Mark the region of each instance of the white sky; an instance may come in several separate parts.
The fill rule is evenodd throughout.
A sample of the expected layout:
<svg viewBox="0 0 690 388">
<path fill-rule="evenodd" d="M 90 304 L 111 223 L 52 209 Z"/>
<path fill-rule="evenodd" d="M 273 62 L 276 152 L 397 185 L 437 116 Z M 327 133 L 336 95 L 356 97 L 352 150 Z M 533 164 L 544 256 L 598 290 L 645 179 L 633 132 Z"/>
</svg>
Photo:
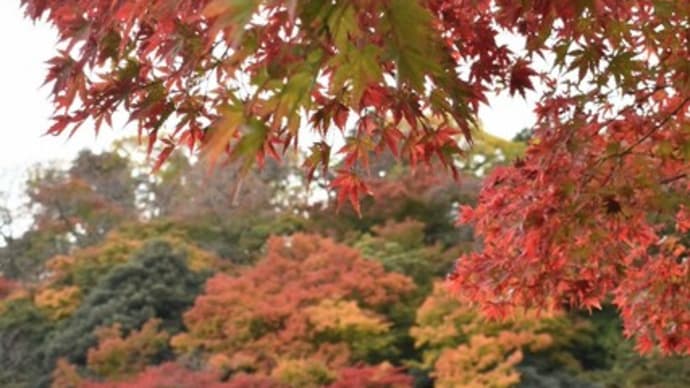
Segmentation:
<svg viewBox="0 0 690 388">
<path fill-rule="evenodd" d="M 19 6 L 19 0 L 2 0 L 0 4 L 0 49 L 3 54 L 0 63 L 0 192 L 8 193 L 18 187 L 26 168 L 34 164 L 70 159 L 81 149 L 87 146 L 101 150 L 113 137 L 113 131 L 104 131 L 103 135 L 96 139 L 93 132 L 85 128 L 69 140 L 65 137 L 42 136 L 51 124 L 49 118 L 53 110 L 47 98 L 49 88 L 41 88 L 46 72 L 46 62 L 55 52 L 56 33 L 44 24 L 34 24 L 24 18 Z"/>
<path fill-rule="evenodd" d="M 47 98 L 49 88 L 41 88 L 46 72 L 46 61 L 54 55 L 56 38 L 54 31 L 44 24 L 34 24 L 24 18 L 19 6 L 19 0 L 0 0 L 0 49 L 3 54 L 0 64 L 0 192 L 8 193 L 18 189 L 24 171 L 33 164 L 69 160 L 81 149 L 87 147 L 98 150 L 105 148 L 117 136 L 125 133 L 104 128 L 98 138 L 85 126 L 68 140 L 66 136 L 56 137 L 42 136 L 49 127 L 52 108 Z M 500 96 L 489 100 L 493 103 L 491 108 L 484 107 L 480 111 L 480 117 L 487 131 L 508 139 L 522 128 L 530 126 L 535 120 L 530 104 L 519 98 Z"/>
</svg>

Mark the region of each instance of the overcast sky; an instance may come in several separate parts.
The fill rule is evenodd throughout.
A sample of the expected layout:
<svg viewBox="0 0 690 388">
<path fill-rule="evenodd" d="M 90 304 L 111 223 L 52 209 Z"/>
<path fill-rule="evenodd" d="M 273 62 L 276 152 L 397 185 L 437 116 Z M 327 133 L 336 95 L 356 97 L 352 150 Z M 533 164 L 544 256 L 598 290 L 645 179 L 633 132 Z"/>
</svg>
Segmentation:
<svg viewBox="0 0 690 388">
<path fill-rule="evenodd" d="M 0 141 L 0 192 L 12 191 L 16 182 L 28 166 L 37 163 L 45 163 L 56 160 L 68 161 L 82 148 L 87 147 L 98 150 L 105 148 L 116 136 L 124 132 L 106 129 L 96 138 L 93 132 L 84 126 L 73 138 L 42 136 L 50 124 L 49 117 L 53 109 L 47 99 L 48 88 L 41 88 L 46 72 L 46 61 L 55 53 L 56 32 L 44 24 L 34 24 L 24 18 L 19 6 L 19 0 L 0 0 L 0 49 L 2 53 L 0 64 L 0 122 L 2 137 Z M 534 117 L 529 104 L 521 99 L 500 96 L 492 99 L 492 107 L 480 110 L 480 118 L 489 132 L 507 138 L 512 137 L 517 131 L 532 124 Z"/>
<path fill-rule="evenodd" d="M 19 0 L 2 0 L 0 4 L 0 49 L 2 53 L 0 64 L 0 122 L 2 137 L 0 141 L 0 169 L 20 168 L 28 164 L 56 159 L 68 159 L 84 146 L 101 147 L 113 138 L 112 130 L 96 139 L 93 132 L 85 128 L 69 140 L 65 137 L 42 136 L 50 124 L 49 117 L 53 110 L 47 99 L 49 88 L 41 88 L 46 72 L 46 62 L 55 52 L 56 33 L 45 24 L 35 24 L 24 18 L 19 6 Z"/>
</svg>

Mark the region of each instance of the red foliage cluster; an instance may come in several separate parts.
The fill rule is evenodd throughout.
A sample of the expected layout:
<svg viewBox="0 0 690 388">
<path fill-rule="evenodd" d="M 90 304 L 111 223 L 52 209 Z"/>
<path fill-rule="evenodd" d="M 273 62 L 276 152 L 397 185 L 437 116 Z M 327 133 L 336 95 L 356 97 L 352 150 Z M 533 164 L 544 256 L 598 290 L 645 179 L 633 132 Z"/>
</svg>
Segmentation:
<svg viewBox="0 0 690 388">
<path fill-rule="evenodd" d="M 415 163 L 437 159 L 454 171 L 453 156 L 462 152 L 455 138 L 460 133 L 469 139 L 474 116 L 491 83 L 510 85 L 511 92 L 523 93 L 530 85 L 530 64 L 497 43 L 488 0 L 467 4 L 445 1 L 359 1 L 340 3 L 281 1 L 243 1 L 234 3 L 218 0 L 172 0 L 119 2 L 72 0 L 66 1 L 22 0 L 28 15 L 35 19 L 45 15 L 58 29 L 62 43 L 59 55 L 51 60 L 47 82 L 53 83 L 54 125 L 48 132 L 56 135 L 66 130 L 74 131 L 89 119 L 95 122 L 97 131 L 103 123 L 110 124 L 114 111 L 123 106 L 149 140 L 149 150 L 159 138 L 163 145 L 159 166 L 179 143 L 194 148 L 200 144 L 212 155 L 227 150 L 234 156 L 262 159 L 267 155 L 279 158 L 278 149 L 297 144 L 301 118 L 296 112 L 307 111 L 309 123 L 324 139 L 316 143 L 306 165 L 310 175 L 319 167 L 327 168 L 331 152 L 325 136 L 335 128 L 345 130 L 350 117 L 356 121 L 344 149 L 346 165 L 333 185 L 341 190 L 341 201 L 349 199 L 356 206 L 358 196 L 367 192 L 359 167 L 366 167 L 369 152 L 388 150 Z M 471 70 L 466 74 L 455 70 L 459 64 L 469 64 Z M 432 94 L 428 89 L 429 83 L 435 86 Z"/>
<path fill-rule="evenodd" d="M 383 366 L 352 367 L 341 370 L 337 381 L 328 386 L 331 388 L 342 388 L 357 387 L 380 388 L 401 388 L 413 386 L 413 378 L 409 375 L 403 373 L 397 368 Z"/>
<path fill-rule="evenodd" d="M 611 296 L 621 312 L 627 336 L 637 336 L 639 351 L 650 351 L 656 343 L 666 352 L 690 352 L 690 314 L 688 310 L 690 271 L 684 239 L 686 222 L 683 205 L 687 205 L 690 138 L 688 127 L 690 74 L 685 66 L 690 56 L 688 35 L 676 33 L 690 9 L 686 2 L 665 2 L 666 9 L 655 2 L 596 1 L 588 12 L 590 19 L 586 26 L 574 22 L 581 13 L 574 3 L 561 7 L 516 8 L 509 19 L 536 39 L 535 25 L 559 19 L 563 24 L 556 37 L 571 60 L 566 64 L 579 73 L 569 84 L 555 85 L 538 106 L 539 119 L 534 138 L 525 158 L 506 168 L 497 168 L 485 182 L 476 208 L 463 208 L 461 219 L 474 225 L 485 246 L 481 252 L 460 258 L 450 282 L 453 288 L 480 302 L 489 316 L 501 316 L 516 305 L 551 307 L 564 305 L 596 309 Z M 577 92 L 576 87 L 593 78 L 592 90 Z M 567 44 L 581 42 L 579 51 L 568 51 Z M 620 107 L 610 101 L 621 94 Z M 604 86 L 608 79 L 617 81 L 615 86 Z"/>
<path fill-rule="evenodd" d="M 5 298 L 11 294 L 12 292 L 20 287 L 20 285 L 16 282 L 3 276 L 0 273 L 0 300 L 4 299 Z"/>
</svg>

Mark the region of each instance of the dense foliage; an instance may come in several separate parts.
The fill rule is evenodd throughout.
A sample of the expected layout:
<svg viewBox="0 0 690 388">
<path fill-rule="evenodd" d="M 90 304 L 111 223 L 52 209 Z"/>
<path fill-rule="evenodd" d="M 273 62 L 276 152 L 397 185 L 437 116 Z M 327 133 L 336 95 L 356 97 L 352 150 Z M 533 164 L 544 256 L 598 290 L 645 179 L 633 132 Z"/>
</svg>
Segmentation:
<svg viewBox="0 0 690 388">
<path fill-rule="evenodd" d="M 252 268 L 233 278 L 223 274 L 217 275 L 207 282 L 206 291 L 184 316 L 187 332 L 173 338 L 173 345 L 184 353 L 194 353 L 200 349 L 210 355 L 210 360 L 215 366 L 235 370 L 247 369 L 260 373 L 268 373 L 293 360 L 317 360 L 325 367 L 340 367 L 360 361 L 376 361 L 392 353 L 391 338 L 387 335 L 390 325 L 382 314 L 387 306 L 396 302 L 414 287 L 410 279 L 395 273 L 387 274 L 379 263 L 362 259 L 354 250 L 317 237 L 297 234 L 285 239 L 273 239 L 269 241 L 265 257 Z"/>
<path fill-rule="evenodd" d="M 690 365 L 690 239 L 690 33 L 690 3 L 683 0 L 363 0 L 341 1 L 273 0 L 20 0 L 28 18 L 50 22 L 59 34 L 56 56 L 49 61 L 47 78 L 55 111 L 49 134 L 72 133 L 84 126 L 107 127 L 121 113 L 133 123 L 153 160 L 140 157 L 132 140 L 123 140 L 112 152 L 79 154 L 68 167 L 37 168 L 26 180 L 27 209 L 0 208 L 0 386 L 15 387 L 448 387 L 571 387 L 688 386 Z M 536 123 L 509 142 L 483 133 L 477 119 L 479 107 L 501 92 L 537 95 Z M 16 229 L 15 215 L 33 220 L 26 231 Z"/>
<path fill-rule="evenodd" d="M 56 112 L 50 134 L 70 132 L 91 121 L 97 130 L 122 108 L 148 140 L 149 152 L 158 146 L 157 170 L 179 145 L 201 150 L 214 164 L 227 154 L 244 176 L 255 161 L 262 166 L 268 156 L 278 159 L 305 137 L 302 126 L 314 130 L 304 163 L 309 179 L 319 176 L 337 191 L 337 204 L 349 202 L 359 214 L 361 196 L 371 192 L 371 153 L 390 153 L 414 165 L 438 162 L 456 174 L 472 140 L 479 106 L 495 91 L 523 95 L 536 88 L 540 95 L 536 122 L 526 154 L 512 165 L 496 169 L 485 182 L 475 209 L 464 208 L 461 220 L 472 223 L 483 242 L 481 250 L 461 257 L 451 282 L 454 290 L 478 302 L 487 316 L 500 318 L 516 308 L 597 308 L 610 301 L 620 309 L 626 335 L 636 337 L 639 351 L 648 352 L 658 345 L 667 353 L 690 353 L 689 274 L 685 236 L 690 226 L 688 186 L 690 79 L 690 37 L 686 32 L 690 6 L 685 0 L 599 0 L 583 1 L 439 0 L 329 1 L 275 0 L 159 0 L 153 1 L 21 0 L 29 18 L 45 18 L 57 28 L 60 38 L 59 53 L 51 60 L 47 78 Z M 106 207 L 90 207 L 87 214 L 80 210 L 84 205 L 104 202 L 100 193 L 93 197 L 80 178 L 47 184 L 45 194 L 67 185 L 76 195 L 68 201 L 49 195 L 73 211 L 62 213 L 45 210 L 44 221 L 84 241 L 81 231 L 93 229 L 96 238 L 110 227 L 118 213 Z M 332 150 L 338 129 L 346 144 L 339 150 Z M 506 35 L 513 36 L 516 48 L 500 43 Z M 344 156 L 330 177 L 336 154 Z M 70 230 L 77 218 L 82 229 Z"/>
<path fill-rule="evenodd" d="M 371 187 L 386 195 L 386 206 L 367 200 L 362 202 L 363 217 L 345 208 L 336 216 L 333 196 L 314 204 L 299 190 L 266 184 L 264 172 L 245 177 L 243 194 L 237 197 L 232 189 L 201 194 L 184 212 L 160 211 L 171 203 L 182 203 L 202 177 L 203 165 L 175 154 L 175 162 L 163 167 L 161 180 L 141 180 L 136 173 L 141 167 L 131 159 L 128 173 L 98 165 L 119 158 L 111 153 L 90 156 L 86 152 L 73 163 L 87 157 L 101 182 L 114 182 L 129 176 L 136 184 L 113 185 L 132 190 L 133 205 L 106 231 L 77 227 L 81 240 L 70 237 L 70 232 L 43 222 L 45 211 L 34 208 L 34 224 L 15 239 L 39 242 L 22 252 L 17 245 L 0 247 L 0 265 L 12 260 L 28 271 L 9 272 L 0 278 L 0 385 L 10 387 L 154 387 L 173 384 L 183 387 L 340 387 L 523 386 L 527 387 L 658 386 L 687 386 L 690 361 L 681 357 L 639 356 L 623 337 L 615 309 L 607 304 L 602 312 L 589 313 L 567 308 L 554 311 L 523 310 L 505 322 L 487 321 L 476 306 L 448 292 L 443 282 L 457 256 L 480 245 L 466 228 L 455 228 L 453 214 L 459 203 L 473 203 L 479 185 L 469 176 L 459 183 L 433 173 L 406 173 L 407 166 L 390 161 L 376 166 L 383 172 Z M 69 176 L 74 167 L 53 168 L 55 176 Z M 494 155 L 502 145 L 489 142 L 481 146 Z M 70 198 L 71 187 L 61 186 L 60 198 Z M 270 190 L 263 199 L 251 194 L 256 190 Z M 59 241 L 59 252 L 42 241 Z M 163 190 L 174 179 L 179 190 Z M 116 201 L 107 191 L 99 191 L 103 199 Z M 289 177 L 290 164 L 279 172 Z"/>
<path fill-rule="evenodd" d="M 145 246 L 133 257 L 126 262 L 108 271 L 88 293 L 77 309 L 65 319 L 56 335 L 51 338 L 47 353 L 49 362 L 60 356 L 66 357 L 72 361 L 85 362 L 88 348 L 95 345 L 97 341 L 96 329 L 100 326 L 119 324 L 123 329 L 128 331 L 137 329 L 150 319 L 155 318 L 161 319 L 165 328 L 176 331 L 181 329 L 180 314 L 191 305 L 203 282 L 203 276 L 190 270 L 180 255 L 173 252 L 169 245 L 154 241 Z"/>
</svg>

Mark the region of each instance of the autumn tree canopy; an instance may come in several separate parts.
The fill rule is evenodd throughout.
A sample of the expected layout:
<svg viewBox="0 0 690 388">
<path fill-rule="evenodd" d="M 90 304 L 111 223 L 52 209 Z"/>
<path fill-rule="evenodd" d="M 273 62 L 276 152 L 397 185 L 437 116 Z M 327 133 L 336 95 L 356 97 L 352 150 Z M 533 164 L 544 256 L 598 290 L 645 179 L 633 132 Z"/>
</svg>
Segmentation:
<svg viewBox="0 0 690 388">
<path fill-rule="evenodd" d="M 22 0 L 27 14 L 34 19 L 45 17 L 58 29 L 61 44 L 47 72 L 56 111 L 50 133 L 72 132 L 86 123 L 109 124 L 116 110 L 125 111 L 152 148 L 159 144 L 158 165 L 180 144 L 200 151 L 216 162 L 224 154 L 244 160 L 247 167 L 297 145 L 301 127 L 309 126 L 317 135 L 304 162 L 309 177 L 330 165 L 336 151 L 345 156 L 332 181 L 340 203 L 350 201 L 358 210 L 359 196 L 368 192 L 367 169 L 371 152 L 387 150 L 413 164 L 439 162 L 453 171 L 471 137 L 479 104 L 488 103 L 489 92 L 503 90 L 523 96 L 538 85 L 537 121 L 526 155 L 512 166 L 496 169 L 485 183 L 476 208 L 462 210 L 462 220 L 473 224 L 484 245 L 481 251 L 461 258 L 450 281 L 453 288 L 479 302 L 489 316 L 503 316 L 516 305 L 596 308 L 611 297 L 620 310 L 627 335 L 635 335 L 643 352 L 658 344 L 666 351 L 690 353 L 689 272 L 686 243 L 690 221 L 687 171 L 690 152 L 688 105 L 690 98 L 690 3 L 682 0 L 605 0 L 571 1 L 456 0 L 314 1 L 288 0 L 158 0 L 152 1 Z M 344 148 L 333 150 L 328 135 L 340 129 L 346 138 Z M 515 51 L 500 43 L 499 34 L 511 33 L 521 47 Z"/>
<path fill-rule="evenodd" d="M 393 348 L 389 334 L 390 324 L 382 314 L 386 308 L 414 289 L 412 281 L 401 274 L 387 273 L 380 264 L 364 259 L 355 250 L 316 236 L 297 234 L 289 238 L 269 240 L 266 255 L 256 266 L 236 277 L 219 274 L 207 281 L 206 291 L 184 315 L 184 321 L 189 331 L 173 338 L 172 344 L 180 353 L 193 354 L 202 351 L 209 355 L 207 362 L 215 367 L 232 371 L 249 370 L 265 374 L 275 373 L 284 363 L 300 360 L 318 362 L 320 369 L 334 368 L 339 369 L 353 361 L 376 361 Z M 295 369 L 308 369 L 302 365 Z"/>
</svg>

